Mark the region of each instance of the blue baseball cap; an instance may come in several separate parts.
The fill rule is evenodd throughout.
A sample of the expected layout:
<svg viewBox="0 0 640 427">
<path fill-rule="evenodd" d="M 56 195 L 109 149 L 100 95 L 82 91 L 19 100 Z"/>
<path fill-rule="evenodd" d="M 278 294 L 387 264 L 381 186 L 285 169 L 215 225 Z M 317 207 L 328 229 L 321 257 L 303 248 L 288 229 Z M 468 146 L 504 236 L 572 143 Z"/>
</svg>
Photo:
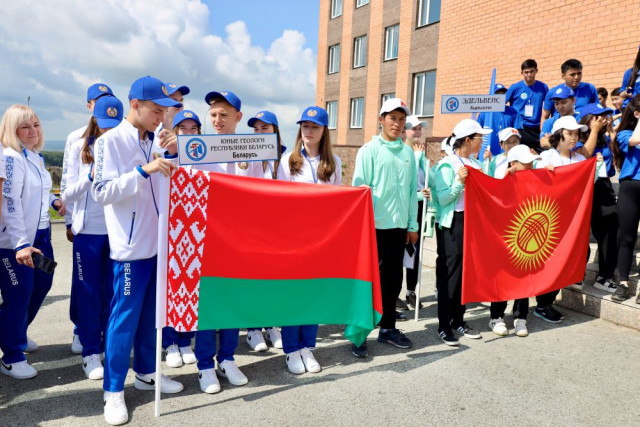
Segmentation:
<svg viewBox="0 0 640 427">
<path fill-rule="evenodd" d="M 562 85 L 554 89 L 552 94 L 549 99 L 565 99 L 571 97 L 575 97 L 575 93 L 572 89 L 565 85 Z"/>
<path fill-rule="evenodd" d="M 107 96 L 103 96 L 97 99 L 93 110 L 93 114 L 100 128 L 103 129 L 113 128 L 120 124 L 123 119 L 123 114 L 124 110 L 122 102 L 114 96 L 109 95 Z"/>
<path fill-rule="evenodd" d="M 201 128 L 201 123 L 198 116 L 197 117 L 196 113 L 190 110 L 182 110 L 174 116 L 172 127 L 174 128 L 179 125 L 182 121 L 187 120 L 194 120 Z"/>
<path fill-rule="evenodd" d="M 213 91 L 208 93 L 205 97 L 205 101 L 209 106 L 211 101 L 213 97 L 218 97 L 223 99 L 231 105 L 237 110 L 240 111 L 241 109 L 241 100 L 233 92 L 227 91 L 221 91 L 219 92 Z"/>
<path fill-rule="evenodd" d="M 305 109 L 299 121 L 297 121 L 297 124 L 307 121 L 315 123 L 322 126 L 328 126 L 328 115 L 325 109 L 317 106 L 312 106 Z"/>
<path fill-rule="evenodd" d="M 503 84 L 497 83 L 494 86 L 494 93 L 498 92 L 500 90 L 507 90 L 507 89 Z"/>
<path fill-rule="evenodd" d="M 603 115 L 612 114 L 615 112 L 611 109 L 605 107 L 598 103 L 590 103 L 581 108 L 579 112 L 581 117 L 591 114 L 592 115 Z"/>
<path fill-rule="evenodd" d="M 169 82 L 165 82 L 165 85 L 167 89 L 169 95 L 171 95 L 177 91 L 180 91 L 182 95 L 186 95 L 190 93 L 190 89 L 186 86 L 179 86 L 174 83 Z"/>
<path fill-rule="evenodd" d="M 112 90 L 105 84 L 101 83 L 97 83 L 90 86 L 87 91 L 87 102 L 97 99 L 104 95 L 113 95 Z"/>
<path fill-rule="evenodd" d="M 174 107 L 179 108 L 183 105 L 169 97 L 169 93 L 163 82 L 156 78 L 149 76 L 138 78 L 132 85 L 128 97 L 129 101 L 134 99 L 151 101 L 159 105 L 165 107 Z"/>
<path fill-rule="evenodd" d="M 275 114 L 269 111 L 264 110 L 257 113 L 254 117 L 249 119 L 247 123 L 248 127 L 253 127 L 254 123 L 259 120 L 267 124 L 278 126 L 277 118 Z"/>
</svg>

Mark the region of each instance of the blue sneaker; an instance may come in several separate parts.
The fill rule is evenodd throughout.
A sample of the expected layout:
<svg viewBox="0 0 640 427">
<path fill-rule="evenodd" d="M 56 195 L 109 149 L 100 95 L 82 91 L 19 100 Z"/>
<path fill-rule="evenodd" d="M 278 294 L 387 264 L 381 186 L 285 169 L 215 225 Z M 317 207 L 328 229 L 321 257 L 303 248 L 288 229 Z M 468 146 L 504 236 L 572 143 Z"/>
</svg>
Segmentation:
<svg viewBox="0 0 640 427">
<path fill-rule="evenodd" d="M 399 348 L 406 349 L 410 348 L 413 344 L 411 340 L 405 336 L 402 332 L 395 328 L 394 329 L 380 330 L 377 340 L 378 342 L 390 344 Z"/>
</svg>

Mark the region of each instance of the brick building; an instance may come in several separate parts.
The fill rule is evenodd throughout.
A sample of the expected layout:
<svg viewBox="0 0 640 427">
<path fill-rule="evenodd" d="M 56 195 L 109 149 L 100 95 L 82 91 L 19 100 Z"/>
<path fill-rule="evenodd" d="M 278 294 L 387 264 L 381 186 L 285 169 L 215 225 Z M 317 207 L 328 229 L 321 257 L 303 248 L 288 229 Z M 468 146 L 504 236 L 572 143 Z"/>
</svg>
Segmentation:
<svg viewBox="0 0 640 427">
<path fill-rule="evenodd" d="M 611 90 L 620 85 L 624 71 L 632 65 L 640 39 L 640 27 L 634 24 L 640 16 L 640 2 L 617 0 L 602 2 L 594 0 L 541 0 L 537 2 L 469 0 L 320 0 L 318 63 L 316 104 L 329 110 L 332 139 L 346 167 L 345 182 L 349 182 L 355 149 L 378 132 L 378 112 L 384 97 L 393 95 L 404 99 L 414 112 L 430 122 L 425 136 L 441 138 L 449 133 L 457 121 L 469 115 L 440 115 L 440 99 L 443 94 L 479 94 L 488 92 L 492 68 L 497 68 L 497 81 L 507 86 L 521 79 L 520 64 L 524 59 L 535 58 L 539 66 L 538 79 L 552 87 L 561 82 L 560 64 L 570 58 L 577 58 L 584 63 L 584 80 Z"/>
</svg>

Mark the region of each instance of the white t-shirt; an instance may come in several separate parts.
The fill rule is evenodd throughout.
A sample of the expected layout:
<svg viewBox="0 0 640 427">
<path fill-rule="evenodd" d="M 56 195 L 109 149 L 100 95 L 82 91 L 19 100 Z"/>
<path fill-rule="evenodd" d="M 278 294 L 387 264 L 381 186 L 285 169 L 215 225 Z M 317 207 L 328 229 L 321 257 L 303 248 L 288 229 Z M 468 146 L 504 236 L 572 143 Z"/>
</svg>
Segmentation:
<svg viewBox="0 0 640 427">
<path fill-rule="evenodd" d="M 452 166 L 456 175 L 454 180 L 459 181 L 458 171 L 463 165 L 469 167 L 476 169 L 481 169 L 481 165 L 470 159 L 466 158 L 462 158 L 455 154 L 453 154 L 449 156 L 450 158 L 450 163 Z M 465 204 L 465 191 L 464 189 L 460 192 L 457 204 L 456 202 L 455 212 L 464 212 Z"/>
<path fill-rule="evenodd" d="M 555 149 L 554 148 L 544 151 L 540 154 L 541 160 L 536 164 L 537 168 L 542 168 L 548 165 L 556 167 L 564 166 L 577 163 L 586 160 L 585 157 L 578 153 L 571 151 L 570 150 L 569 157 L 564 157 Z"/>
<path fill-rule="evenodd" d="M 342 185 L 342 170 L 340 158 L 334 155 L 336 165 L 336 169 L 328 182 L 321 181 L 317 176 L 318 165 L 320 160 L 320 156 L 312 157 L 303 157 L 304 161 L 300 173 L 292 176 L 289 167 L 289 159 L 292 153 L 290 152 L 283 155 L 281 161 L 278 173 L 278 179 L 287 181 L 325 184 Z"/>
</svg>

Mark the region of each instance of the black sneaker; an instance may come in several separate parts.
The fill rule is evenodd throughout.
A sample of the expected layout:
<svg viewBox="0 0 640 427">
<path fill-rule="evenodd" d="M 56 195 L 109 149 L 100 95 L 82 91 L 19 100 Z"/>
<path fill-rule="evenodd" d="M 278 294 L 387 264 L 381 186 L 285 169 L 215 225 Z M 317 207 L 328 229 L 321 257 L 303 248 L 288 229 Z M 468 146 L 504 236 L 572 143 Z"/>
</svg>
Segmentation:
<svg viewBox="0 0 640 427">
<path fill-rule="evenodd" d="M 407 316 L 403 313 L 396 311 L 395 314 L 395 320 L 398 321 L 403 322 L 401 321 L 406 321 L 408 320 Z"/>
<path fill-rule="evenodd" d="M 405 336 L 402 332 L 395 328 L 393 329 L 389 329 L 385 331 L 380 330 L 377 340 L 378 342 L 391 344 L 399 348 L 406 349 L 410 348 L 413 344 L 411 340 Z"/>
<path fill-rule="evenodd" d="M 554 314 L 557 318 L 558 316 L 560 320 L 564 320 L 564 317 L 562 313 L 556 310 L 554 306 L 552 305 L 550 305 L 549 308 Z"/>
<path fill-rule="evenodd" d="M 452 331 L 440 331 L 439 334 L 440 339 L 447 345 L 452 346 L 459 346 L 459 341 L 455 336 Z"/>
<path fill-rule="evenodd" d="M 364 358 L 368 356 L 367 344 L 365 340 L 360 346 L 356 346 L 356 345 L 352 343 L 351 346 L 351 350 L 353 355 L 358 358 Z"/>
<path fill-rule="evenodd" d="M 550 306 L 541 308 L 539 307 L 535 307 L 534 314 L 535 316 L 542 319 L 547 322 L 552 323 L 559 323 L 562 319 L 560 314 Z"/>
<path fill-rule="evenodd" d="M 623 284 L 618 284 L 617 288 L 613 294 L 611 295 L 611 299 L 614 301 L 621 302 L 625 301 L 628 297 L 628 288 L 627 286 Z"/>
<path fill-rule="evenodd" d="M 401 310 L 408 310 L 408 307 L 406 303 L 399 298 L 398 298 L 396 302 L 396 309 Z"/>
<path fill-rule="evenodd" d="M 614 293 L 617 289 L 617 285 L 614 281 L 610 279 L 606 279 L 599 275 L 593 285 L 594 288 L 605 291 L 610 293 Z"/>
<path fill-rule="evenodd" d="M 472 339 L 481 339 L 482 337 L 480 333 L 472 328 L 465 322 L 460 326 L 456 328 L 452 327 L 453 330 L 463 335 L 464 337 Z"/>
<path fill-rule="evenodd" d="M 421 303 L 417 301 L 417 296 L 415 292 L 411 292 L 406 298 L 406 302 L 407 306 L 411 309 L 415 309 L 417 304 L 418 309 L 422 309 L 423 307 Z"/>
</svg>

